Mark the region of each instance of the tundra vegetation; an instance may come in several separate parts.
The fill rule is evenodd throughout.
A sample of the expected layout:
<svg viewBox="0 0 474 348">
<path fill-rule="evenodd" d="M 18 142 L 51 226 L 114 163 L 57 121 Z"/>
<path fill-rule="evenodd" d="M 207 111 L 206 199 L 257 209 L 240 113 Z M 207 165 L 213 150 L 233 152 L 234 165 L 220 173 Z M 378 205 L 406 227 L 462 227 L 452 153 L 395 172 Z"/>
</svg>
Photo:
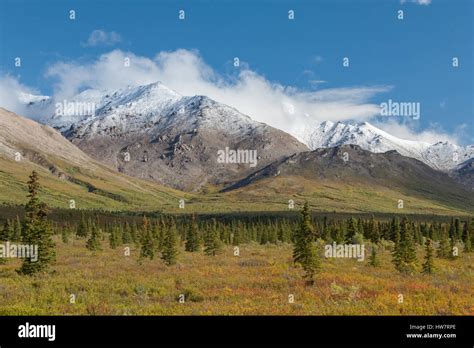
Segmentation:
<svg viewBox="0 0 474 348">
<path fill-rule="evenodd" d="M 28 184 L 30 189 L 23 215 L 7 216 L 0 227 L 0 243 L 26 242 L 39 244 L 42 255 L 37 263 L 16 259 L 0 258 L 0 315 L 66 314 L 117 315 L 243 314 L 314 315 L 473 315 L 474 277 L 474 219 L 467 217 L 420 218 L 398 215 L 380 217 L 370 216 L 325 215 L 313 212 L 309 203 L 299 205 L 299 214 L 275 216 L 255 214 L 250 216 L 227 215 L 142 213 L 106 213 L 97 210 L 65 211 L 49 215 L 38 194 L 40 188 L 37 176 L 33 173 Z M 364 244 L 367 255 L 362 262 L 349 258 L 325 258 L 324 245 L 333 244 Z"/>
</svg>

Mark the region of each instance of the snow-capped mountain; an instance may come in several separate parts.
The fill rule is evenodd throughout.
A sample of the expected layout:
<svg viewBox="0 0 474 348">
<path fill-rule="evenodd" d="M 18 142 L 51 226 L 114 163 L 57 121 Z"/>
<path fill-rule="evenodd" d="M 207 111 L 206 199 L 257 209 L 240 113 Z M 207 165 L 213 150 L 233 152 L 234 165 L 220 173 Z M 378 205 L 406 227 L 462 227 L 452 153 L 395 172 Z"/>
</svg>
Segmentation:
<svg viewBox="0 0 474 348">
<path fill-rule="evenodd" d="M 448 142 L 438 142 L 434 144 L 420 141 L 414 141 L 402 139 L 392 135 L 374 126 L 367 122 L 356 124 L 347 124 L 340 122 L 334 123 L 326 120 L 302 137 L 304 141 L 311 149 L 326 148 L 349 144 L 357 145 L 366 150 L 376 153 L 382 153 L 387 151 L 394 150 L 405 156 L 411 157 L 420 160 L 435 169 L 446 171 L 453 169 L 459 164 L 474 157 L 474 146 L 470 145 L 465 147 L 458 146 Z"/>
<path fill-rule="evenodd" d="M 71 138 L 89 138 L 94 135 L 127 136 L 136 133 L 155 133 L 171 127 L 190 130 L 197 128 L 224 130 L 237 136 L 246 134 L 247 130 L 261 128 L 266 125 L 259 123 L 244 115 L 234 108 L 217 102 L 204 96 L 183 96 L 160 83 L 156 82 L 148 85 L 133 87 L 128 87 L 114 91 L 86 90 L 64 103 L 63 113 L 58 113 L 42 121 L 60 130 L 60 132 Z M 358 124 L 325 121 L 302 134 L 291 134 L 312 149 L 325 148 L 349 144 L 357 145 L 366 150 L 377 153 L 395 150 L 403 155 L 417 159 L 438 170 L 447 171 L 453 170 L 457 165 L 474 157 L 474 145 L 463 147 L 447 142 L 440 142 L 433 144 L 421 141 L 405 140 L 392 135 L 366 122 Z M 39 96 L 38 100 L 49 100 L 49 97 Z"/>
<path fill-rule="evenodd" d="M 309 150 L 306 146 L 287 133 L 254 120 L 235 109 L 204 96 L 183 96 L 160 83 L 155 83 L 144 86 L 128 87 L 114 92 L 87 90 L 68 102 L 72 105 L 66 114 L 58 114 L 45 121 L 60 130 L 63 134 L 86 153 L 108 165 L 130 175 L 153 180 L 182 190 L 195 190 L 208 184 L 220 185 L 241 177 L 286 155 Z M 218 161 L 218 152 L 230 150 L 255 152 L 257 163 L 253 166 L 244 162 L 224 163 Z M 84 111 L 80 115 L 74 111 Z"/>
<path fill-rule="evenodd" d="M 158 82 L 148 85 L 121 89 L 111 94 L 94 90 L 84 91 L 72 100 L 73 103 L 91 103 L 97 105 L 94 114 L 79 115 L 70 113 L 66 115 L 55 115 L 46 122 L 67 134 L 73 132 L 75 136 L 80 138 L 97 134 L 103 135 L 108 133 L 117 135 L 147 132 L 151 128 L 165 129 L 171 127 L 177 127 L 192 130 L 198 126 L 213 129 L 217 129 L 236 134 L 243 134 L 254 128 L 268 127 L 262 123 L 255 121 L 231 107 L 217 102 L 205 96 L 198 96 L 186 97 L 181 95 Z"/>
</svg>

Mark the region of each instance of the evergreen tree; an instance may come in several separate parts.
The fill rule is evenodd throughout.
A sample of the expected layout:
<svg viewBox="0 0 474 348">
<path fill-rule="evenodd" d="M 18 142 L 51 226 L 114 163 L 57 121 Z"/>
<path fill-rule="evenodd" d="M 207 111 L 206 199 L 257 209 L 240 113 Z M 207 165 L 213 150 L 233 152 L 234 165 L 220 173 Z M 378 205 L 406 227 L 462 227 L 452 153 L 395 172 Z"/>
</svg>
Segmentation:
<svg viewBox="0 0 474 348">
<path fill-rule="evenodd" d="M 111 230 L 109 234 L 109 242 L 110 248 L 114 249 L 121 245 L 121 239 L 122 233 L 119 227 L 120 226 L 114 226 Z"/>
<path fill-rule="evenodd" d="M 450 252 L 448 233 L 446 229 L 446 228 L 445 224 L 442 228 L 441 237 L 438 248 L 437 252 L 437 256 L 440 258 L 449 258 L 451 253 Z"/>
<path fill-rule="evenodd" d="M 460 220 L 459 218 L 456 218 L 454 222 L 454 236 L 455 241 L 458 240 L 460 240 L 462 237 L 462 230 Z"/>
<path fill-rule="evenodd" d="M 13 235 L 13 230 L 10 220 L 6 219 L 4 223 L 3 228 L 1 231 L 0 236 L 0 241 L 6 241 L 11 240 L 11 236 Z"/>
<path fill-rule="evenodd" d="M 373 267 L 378 267 L 380 264 L 377 254 L 376 246 L 374 244 L 371 249 L 371 255 L 369 259 L 369 265 Z"/>
<path fill-rule="evenodd" d="M 213 219 L 213 223 L 212 226 L 210 226 L 206 232 L 204 240 L 204 251 L 206 255 L 210 256 L 214 256 L 219 252 L 222 247 L 222 244 L 220 240 L 218 231 L 217 230 L 217 225 L 215 219 Z"/>
<path fill-rule="evenodd" d="M 13 224 L 13 234 L 11 238 L 12 241 L 21 241 L 22 237 L 22 227 L 19 217 L 17 216 Z"/>
<path fill-rule="evenodd" d="M 157 223 L 157 248 L 160 252 L 163 249 L 165 241 L 165 237 L 166 231 L 168 227 L 164 219 L 161 219 L 159 223 L 158 225 Z"/>
<path fill-rule="evenodd" d="M 186 237 L 185 250 L 190 252 L 194 252 L 199 250 L 199 240 L 197 224 L 196 223 L 194 213 L 192 216 L 192 221 L 186 232 Z"/>
<path fill-rule="evenodd" d="M 176 263 L 178 252 L 178 240 L 176 232 L 176 228 L 173 223 L 166 231 L 164 242 L 161 255 L 161 258 L 167 266 L 172 265 Z"/>
<path fill-rule="evenodd" d="M 413 237 L 413 233 L 410 228 L 411 226 L 405 218 L 400 225 L 400 239 L 399 248 L 400 262 L 397 269 L 401 272 L 406 273 L 412 273 L 416 265 L 417 258 L 416 255 L 416 248 Z"/>
<path fill-rule="evenodd" d="M 97 251 L 101 250 L 101 241 L 102 237 L 100 228 L 97 227 L 95 223 L 93 223 L 92 226 L 91 230 L 91 234 L 89 238 L 86 243 L 86 248 L 92 251 Z"/>
<path fill-rule="evenodd" d="M 347 231 L 345 237 L 346 243 L 352 243 L 352 241 L 357 232 L 358 233 L 359 233 L 358 224 L 357 220 L 356 220 L 352 217 L 348 220 L 347 225 Z"/>
<path fill-rule="evenodd" d="M 155 246 L 155 242 L 153 238 L 152 231 L 150 230 L 148 221 L 146 217 L 144 217 L 143 222 L 140 241 L 140 260 L 145 259 L 143 258 L 148 258 L 152 260 L 154 258 Z"/>
<path fill-rule="evenodd" d="M 87 238 L 89 234 L 89 232 L 87 224 L 85 220 L 84 213 L 81 213 L 81 219 L 80 221 L 76 232 L 76 236 L 80 238 Z"/>
<path fill-rule="evenodd" d="M 400 239 L 400 225 L 398 217 L 394 217 L 391 222 L 390 228 L 390 232 L 391 240 L 395 242 L 395 240 L 397 237 L 398 236 L 399 241 Z"/>
<path fill-rule="evenodd" d="M 61 233 L 61 238 L 63 243 L 66 244 L 69 242 L 69 237 L 71 233 L 71 230 L 68 224 L 67 224 L 62 228 Z"/>
<path fill-rule="evenodd" d="M 140 245 L 141 241 L 139 237 L 138 229 L 135 220 L 131 226 L 131 232 L 132 240 L 135 244 Z"/>
<path fill-rule="evenodd" d="M 302 210 L 301 215 L 300 224 L 295 233 L 294 239 L 293 258 L 295 264 L 299 264 L 302 266 L 305 273 L 304 277 L 308 285 L 312 285 L 314 282 L 314 276 L 320 267 L 320 262 L 319 255 L 313 241 L 312 228 L 309 207 L 308 203 L 306 202 Z"/>
<path fill-rule="evenodd" d="M 380 240 L 380 235 L 378 223 L 375 221 L 373 217 L 372 217 L 369 223 L 368 230 L 368 238 L 374 243 L 378 243 Z"/>
<path fill-rule="evenodd" d="M 4 223 L 2 231 L 1 229 L 0 232 L 0 242 L 7 241 L 9 240 L 10 236 L 10 224 L 8 218 Z M 0 258 L 0 264 L 2 264 L 6 263 L 6 259 L 4 258 Z"/>
<path fill-rule="evenodd" d="M 455 239 L 456 235 L 456 231 L 455 227 L 454 218 L 451 218 L 451 220 L 449 230 L 449 238 L 452 239 L 450 240 Z"/>
<path fill-rule="evenodd" d="M 338 244 L 342 244 L 344 241 L 344 234 L 340 226 L 339 225 L 334 223 L 330 228 L 331 232 L 331 239 L 337 243 Z"/>
<path fill-rule="evenodd" d="M 302 267 L 304 271 L 304 276 L 307 285 L 314 285 L 314 277 L 317 272 L 320 268 L 320 259 L 317 247 L 315 242 L 311 241 L 310 242 L 305 253 L 305 258 L 302 264 Z"/>
<path fill-rule="evenodd" d="M 433 250 L 432 242 L 431 239 L 426 239 L 425 248 L 425 261 L 423 264 L 423 268 L 422 273 L 429 274 L 433 273 L 434 269 Z"/>
<path fill-rule="evenodd" d="M 29 258 L 24 259 L 21 267 L 17 272 L 25 275 L 31 275 L 39 272 L 43 272 L 47 270 L 50 264 L 54 262 L 56 257 L 55 248 L 55 244 L 52 239 L 52 230 L 47 218 L 47 206 L 39 200 L 38 194 L 40 187 L 38 174 L 34 170 L 29 178 L 28 185 L 28 196 L 29 200 L 25 207 L 24 229 L 23 232 L 22 243 L 39 247 L 37 260 L 33 260 Z"/>
<path fill-rule="evenodd" d="M 397 226 L 399 226 L 398 223 L 395 225 L 394 220 L 392 222 L 392 227 L 391 229 L 394 234 L 392 237 L 393 238 L 394 246 L 392 252 L 392 262 L 397 270 L 399 269 L 402 262 L 401 257 L 401 251 L 400 244 L 401 240 L 400 229 L 395 226 Z"/>
<path fill-rule="evenodd" d="M 465 253 L 469 253 L 472 251 L 471 236 L 471 232 L 469 226 L 469 221 L 466 221 L 464 224 L 462 236 L 462 240 L 464 244 L 464 251 Z"/>
<path fill-rule="evenodd" d="M 131 228 L 127 221 L 124 226 L 124 227 L 122 230 L 122 242 L 125 244 L 129 244 L 133 242 L 133 240 L 131 232 Z"/>
</svg>

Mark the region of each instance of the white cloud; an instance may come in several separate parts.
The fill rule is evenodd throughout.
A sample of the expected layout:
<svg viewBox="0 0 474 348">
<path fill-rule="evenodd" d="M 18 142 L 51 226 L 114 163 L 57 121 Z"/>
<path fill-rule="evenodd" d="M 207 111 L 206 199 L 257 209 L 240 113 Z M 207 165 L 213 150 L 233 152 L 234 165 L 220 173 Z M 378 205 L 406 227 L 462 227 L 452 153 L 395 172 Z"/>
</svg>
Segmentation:
<svg viewBox="0 0 474 348">
<path fill-rule="evenodd" d="M 8 110 L 16 112 L 17 114 L 38 120 L 44 115 L 43 112 L 45 112 L 48 105 L 41 108 L 32 108 L 28 106 L 28 102 L 43 99 L 38 97 L 39 92 L 36 90 L 20 83 L 17 77 L 6 75 L 0 77 L 0 106 Z"/>
<path fill-rule="evenodd" d="M 234 107 L 258 121 L 263 122 L 297 136 L 302 134 L 308 126 L 325 120 L 336 121 L 344 121 L 353 120 L 358 121 L 369 120 L 380 113 L 380 105 L 369 102 L 373 97 L 390 90 L 391 86 L 361 86 L 341 88 L 328 88 L 310 92 L 272 82 L 248 68 L 248 64 L 241 64 L 241 68 L 232 76 L 222 76 L 205 63 L 197 52 L 183 49 L 170 52 L 161 52 L 153 58 L 142 57 L 129 52 L 115 50 L 101 56 L 95 61 L 89 63 L 77 62 L 59 62 L 51 66 L 46 73 L 46 77 L 54 79 L 54 100 L 68 99 L 87 88 L 112 91 L 128 85 L 135 86 L 161 81 L 167 86 L 184 95 L 204 95 Z M 396 136 L 407 139 L 434 142 L 444 139 L 456 142 L 455 138 L 437 129 L 431 128 L 422 132 L 413 131 L 411 127 L 390 122 L 375 124 Z M 12 99 L 2 92 L 0 104 L 16 112 L 23 105 L 13 104 Z M 0 86 L 9 85 L 2 88 L 8 91 L 20 90 L 27 88 L 11 80 L 1 81 Z M 130 59 L 130 66 L 123 65 L 126 59 Z"/>
<path fill-rule="evenodd" d="M 109 32 L 103 31 L 105 30 L 98 30 L 100 29 L 92 31 L 87 41 L 84 45 L 85 46 L 111 45 L 113 45 L 121 41 L 121 38 L 119 34 L 113 31 Z"/>
<path fill-rule="evenodd" d="M 427 5 L 431 4 L 432 0 L 400 0 L 400 3 L 403 4 L 407 2 L 415 3 L 419 5 Z"/>
<path fill-rule="evenodd" d="M 326 89 L 315 92 L 303 91 L 272 82 L 248 68 L 247 64 L 242 64 L 238 73 L 234 76 L 221 76 L 203 61 L 198 52 L 180 49 L 172 52 L 160 52 L 152 59 L 117 50 L 101 55 L 98 60 L 88 64 L 73 62 L 55 64 L 49 68 L 46 75 L 57 79 L 56 94 L 60 99 L 67 98 L 86 88 L 109 90 L 121 88 L 127 85 L 139 85 L 160 81 L 169 87 L 184 95 L 205 95 L 220 102 L 230 105 L 255 119 L 294 134 L 301 132 L 307 123 L 326 120 L 367 119 L 379 113 L 379 106 L 369 103 L 370 98 L 379 93 L 387 91 L 391 87 L 363 87 Z M 130 58 L 130 67 L 124 67 L 125 58 Z"/>
<path fill-rule="evenodd" d="M 410 125 L 405 123 L 403 124 L 393 120 L 387 120 L 383 122 L 373 122 L 374 125 L 390 134 L 402 139 L 426 142 L 432 144 L 442 141 L 448 141 L 457 145 L 461 136 L 461 132 L 455 132 L 455 134 L 450 134 L 444 131 L 439 124 L 430 124 L 429 127 L 421 131 L 414 130 Z"/>
</svg>

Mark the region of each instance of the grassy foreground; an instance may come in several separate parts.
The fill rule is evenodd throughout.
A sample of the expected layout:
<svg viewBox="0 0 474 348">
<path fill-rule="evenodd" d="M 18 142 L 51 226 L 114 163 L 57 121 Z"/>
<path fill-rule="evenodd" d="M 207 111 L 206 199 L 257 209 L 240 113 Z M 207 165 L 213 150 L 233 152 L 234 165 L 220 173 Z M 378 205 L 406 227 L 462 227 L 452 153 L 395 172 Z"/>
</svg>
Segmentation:
<svg viewBox="0 0 474 348">
<path fill-rule="evenodd" d="M 292 265 L 292 246 L 287 244 L 275 245 L 248 244 L 240 246 L 240 256 L 234 256 L 233 247 L 227 245 L 217 257 L 207 256 L 201 252 L 189 253 L 181 249 L 177 265 L 168 267 L 158 259 L 144 261 L 141 265 L 137 262 L 138 250 L 131 245 L 131 256 L 124 256 L 124 246 L 112 249 L 103 241 L 103 250 L 94 253 L 85 249 L 83 240 L 72 240 L 66 245 L 57 238 L 57 261 L 50 274 L 30 277 L 17 275 L 15 270 L 21 264 L 16 260 L 10 260 L 0 267 L 0 315 L 191 315 L 450 315 L 474 315 L 474 254 L 463 254 L 456 260 L 435 259 L 436 273 L 430 276 L 419 274 L 409 276 L 400 274 L 394 270 L 389 250 L 379 250 L 381 266 L 376 269 L 367 265 L 368 251 L 364 262 L 359 262 L 354 259 L 322 259 L 322 268 L 313 287 L 306 287 L 301 277 L 301 270 Z M 423 260 L 423 251 L 419 246 L 417 260 Z M 180 294 L 184 294 L 185 302 L 180 304 Z M 289 303 L 289 295 L 294 295 L 294 303 Z M 71 294 L 76 295 L 75 303 L 71 303 Z"/>
</svg>

